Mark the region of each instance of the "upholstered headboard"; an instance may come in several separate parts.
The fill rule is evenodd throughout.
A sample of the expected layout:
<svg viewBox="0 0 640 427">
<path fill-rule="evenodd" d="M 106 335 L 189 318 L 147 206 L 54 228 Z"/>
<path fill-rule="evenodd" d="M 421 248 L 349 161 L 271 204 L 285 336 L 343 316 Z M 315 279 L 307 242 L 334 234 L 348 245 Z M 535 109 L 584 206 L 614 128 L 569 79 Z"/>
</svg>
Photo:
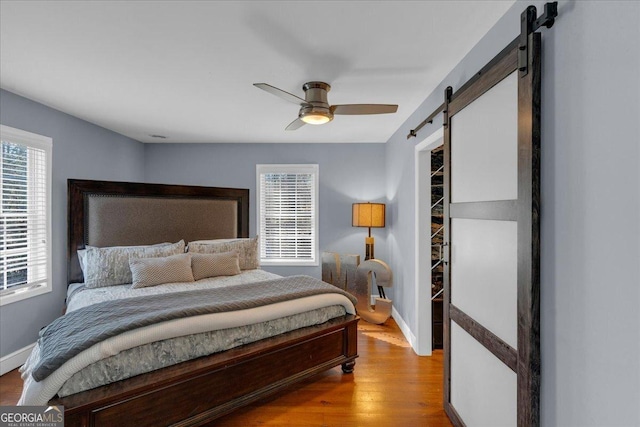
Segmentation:
<svg viewBox="0 0 640 427">
<path fill-rule="evenodd" d="M 99 247 L 140 245 L 170 242 L 226 238 L 249 237 L 249 189 L 241 189 L 153 184 L 81 180 L 70 180 L 68 182 L 68 236 L 67 275 L 68 283 L 82 282 L 83 278 L 76 251 L 88 245 Z"/>
</svg>

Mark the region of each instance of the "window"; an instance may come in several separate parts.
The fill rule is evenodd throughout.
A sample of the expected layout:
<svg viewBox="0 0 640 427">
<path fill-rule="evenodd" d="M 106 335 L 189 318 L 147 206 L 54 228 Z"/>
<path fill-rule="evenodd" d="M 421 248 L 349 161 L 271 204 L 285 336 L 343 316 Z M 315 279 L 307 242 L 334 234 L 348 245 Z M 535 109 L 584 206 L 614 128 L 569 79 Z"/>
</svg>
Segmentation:
<svg viewBox="0 0 640 427">
<path fill-rule="evenodd" d="M 47 137 L 0 125 L 0 299 L 0 305 L 6 304 L 51 291 L 51 228 L 50 224 L 51 162 L 52 140 Z"/>
<path fill-rule="evenodd" d="M 297 265 L 314 266 L 319 264 L 318 257 L 318 165 L 257 165 L 258 230 L 260 245 L 260 260 L 262 265 Z"/>
</svg>

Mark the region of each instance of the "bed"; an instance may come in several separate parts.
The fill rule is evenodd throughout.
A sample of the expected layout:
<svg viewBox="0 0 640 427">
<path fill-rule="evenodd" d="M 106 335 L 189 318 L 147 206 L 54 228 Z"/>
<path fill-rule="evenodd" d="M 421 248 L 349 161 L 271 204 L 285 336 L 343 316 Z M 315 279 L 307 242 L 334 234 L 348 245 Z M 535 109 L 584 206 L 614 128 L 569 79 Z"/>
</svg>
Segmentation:
<svg viewBox="0 0 640 427">
<path fill-rule="evenodd" d="M 356 329 L 358 318 L 347 309 L 338 315 L 332 314 L 328 320 L 302 327 L 222 351 L 164 367 L 94 388 L 51 399 L 48 404 L 65 406 L 65 424 L 86 426 L 101 425 L 201 425 L 325 370 L 341 365 L 345 373 L 352 372 L 357 358 Z M 88 303 L 75 294 L 84 279 L 78 253 L 87 246 L 100 247 L 154 245 L 164 242 L 249 238 L 249 190 L 238 189 L 78 180 L 68 180 L 68 277 L 71 311 L 64 316 L 68 323 L 80 322 L 79 312 L 107 303 L 93 299 Z M 268 273 L 256 269 L 242 272 L 237 280 L 256 281 L 260 283 L 220 284 L 226 280 L 232 282 L 237 276 L 199 280 L 194 287 L 207 288 L 192 292 L 219 291 L 221 295 L 232 292 L 253 292 L 251 286 L 268 284 L 269 293 L 272 285 L 313 279 L 293 278 L 278 279 Z M 282 301 L 272 305 L 235 312 L 236 319 L 259 310 L 290 314 Z M 126 294 L 126 302 L 137 290 L 128 290 L 129 286 L 114 287 L 101 295 L 107 300 Z M 177 292 L 169 295 L 176 301 L 194 296 L 182 296 L 188 292 Z M 333 298 L 338 296 L 326 294 L 297 300 L 308 303 L 313 298 Z M 157 287 L 171 292 L 172 284 Z M 152 301 L 166 296 L 145 296 Z M 273 322 L 289 321 L 287 316 Z M 193 346 L 201 351 L 205 344 Z M 219 317 L 220 313 L 207 314 Z"/>
</svg>

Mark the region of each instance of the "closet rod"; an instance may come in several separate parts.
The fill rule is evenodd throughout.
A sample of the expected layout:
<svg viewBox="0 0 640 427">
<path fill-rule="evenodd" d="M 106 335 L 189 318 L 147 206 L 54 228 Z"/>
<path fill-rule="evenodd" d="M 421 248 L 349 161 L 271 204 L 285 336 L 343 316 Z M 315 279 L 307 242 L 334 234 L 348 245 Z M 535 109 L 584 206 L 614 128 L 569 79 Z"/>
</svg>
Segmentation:
<svg viewBox="0 0 640 427">
<path fill-rule="evenodd" d="M 445 104 L 443 103 L 434 111 L 423 121 L 414 129 L 410 130 L 410 132 L 407 136 L 407 139 L 410 139 L 412 137 L 416 137 L 419 130 L 426 125 L 432 123 L 434 118 L 440 113 L 443 112 L 444 108 L 445 108 Z"/>
</svg>

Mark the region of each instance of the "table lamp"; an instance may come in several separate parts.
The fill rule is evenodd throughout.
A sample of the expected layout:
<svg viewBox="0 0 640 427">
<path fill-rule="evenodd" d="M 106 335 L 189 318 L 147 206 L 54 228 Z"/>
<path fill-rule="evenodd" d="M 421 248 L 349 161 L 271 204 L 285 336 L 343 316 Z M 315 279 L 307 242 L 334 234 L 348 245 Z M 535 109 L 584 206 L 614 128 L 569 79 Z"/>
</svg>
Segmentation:
<svg viewBox="0 0 640 427">
<path fill-rule="evenodd" d="M 365 238 L 365 260 L 374 259 L 374 239 L 371 235 L 371 228 L 385 228 L 385 204 L 381 203 L 368 203 L 354 203 L 352 206 L 352 226 L 357 227 L 368 227 L 368 237 Z"/>
</svg>

